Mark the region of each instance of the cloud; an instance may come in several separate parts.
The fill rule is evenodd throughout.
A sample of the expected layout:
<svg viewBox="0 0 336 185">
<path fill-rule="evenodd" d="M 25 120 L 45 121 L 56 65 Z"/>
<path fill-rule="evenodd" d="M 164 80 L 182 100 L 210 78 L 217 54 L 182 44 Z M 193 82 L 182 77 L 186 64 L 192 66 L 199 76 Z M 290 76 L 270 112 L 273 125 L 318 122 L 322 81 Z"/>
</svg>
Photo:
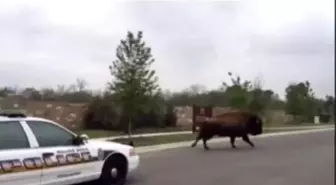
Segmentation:
<svg viewBox="0 0 336 185">
<path fill-rule="evenodd" d="M 325 20 L 314 17 L 309 17 L 300 23 L 293 26 L 289 27 L 285 30 L 277 35 L 269 35 L 265 36 L 261 35 L 255 37 L 252 42 L 254 50 L 252 50 L 252 53 L 261 52 L 266 55 L 287 55 L 291 56 L 316 55 L 322 56 L 320 55 L 328 56 L 333 55 L 334 41 L 333 42 L 334 32 L 333 28 L 330 23 L 325 21 Z"/>
<path fill-rule="evenodd" d="M 329 1 L 314 1 L 301 5 L 302 1 L 289 2 L 285 1 L 276 1 L 272 2 L 259 0 L 252 2 L 237 1 L 207 2 L 115 2 L 104 0 L 95 2 L 87 1 L 50 1 L 32 0 L 28 1 L 8 1 L 0 3 L 0 85 L 16 85 L 53 86 L 60 84 L 69 84 L 79 77 L 87 80 L 91 88 L 102 88 L 110 78 L 107 66 L 115 59 L 115 50 L 120 40 L 124 38 L 128 30 L 133 31 L 142 30 L 147 44 L 152 47 L 156 62 L 154 66 L 160 79 L 160 84 L 165 88 L 175 90 L 185 88 L 192 84 L 203 84 L 210 88 L 217 88 L 223 80 L 228 80 L 227 72 L 232 71 L 250 79 L 261 75 L 266 87 L 271 88 L 281 94 L 289 81 L 302 80 L 310 80 L 318 96 L 334 93 L 334 31 L 333 2 Z"/>
</svg>

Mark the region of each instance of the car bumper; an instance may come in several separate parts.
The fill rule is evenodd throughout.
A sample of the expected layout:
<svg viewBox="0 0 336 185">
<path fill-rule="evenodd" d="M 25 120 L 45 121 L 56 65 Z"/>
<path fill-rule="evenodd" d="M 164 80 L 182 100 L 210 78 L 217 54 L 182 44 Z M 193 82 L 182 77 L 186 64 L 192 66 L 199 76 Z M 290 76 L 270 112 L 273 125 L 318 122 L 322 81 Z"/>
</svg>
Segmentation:
<svg viewBox="0 0 336 185">
<path fill-rule="evenodd" d="M 131 172 L 137 169 L 139 165 L 139 156 L 137 155 L 135 156 L 133 156 L 129 158 L 129 166 L 128 171 Z"/>
</svg>

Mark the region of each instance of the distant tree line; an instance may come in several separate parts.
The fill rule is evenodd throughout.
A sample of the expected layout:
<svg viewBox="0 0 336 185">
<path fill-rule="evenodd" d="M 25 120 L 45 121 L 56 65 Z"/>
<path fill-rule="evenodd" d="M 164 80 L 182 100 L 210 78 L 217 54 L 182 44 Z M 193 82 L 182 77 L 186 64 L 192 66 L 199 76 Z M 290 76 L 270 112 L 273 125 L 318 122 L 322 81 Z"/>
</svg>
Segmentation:
<svg viewBox="0 0 336 185">
<path fill-rule="evenodd" d="M 87 87 L 86 81 L 82 79 L 77 79 L 75 83 L 69 86 L 60 85 L 55 88 L 47 88 L 37 89 L 33 87 L 28 87 L 20 90 L 12 87 L 4 87 L 0 88 L 0 97 L 5 97 L 14 94 L 25 96 L 28 99 L 40 101 L 62 101 L 76 103 L 88 103 L 88 109 L 84 116 L 84 121 L 87 128 L 94 129 L 111 129 L 122 130 L 130 134 L 135 128 L 176 126 L 176 114 L 174 110 L 174 106 L 208 105 L 227 107 L 254 112 L 263 116 L 266 110 L 284 110 L 288 115 L 293 115 L 296 123 L 307 122 L 312 122 L 315 115 L 325 115 L 334 116 L 335 97 L 329 95 L 322 99 L 315 97 L 314 92 L 308 81 L 300 82 L 290 83 L 285 90 L 285 100 L 280 99 L 278 95 L 270 89 L 264 89 L 260 79 L 248 80 L 243 80 L 239 75 L 235 75 L 228 71 L 230 81 L 221 83 L 217 89 L 207 90 L 202 86 L 195 84 L 180 92 L 163 91 L 158 84 L 158 79 L 154 70 L 150 67 L 155 61 L 150 49 L 143 40 L 143 33 L 140 31 L 135 34 L 128 32 L 126 38 L 122 40 L 116 50 L 116 59 L 112 61 L 109 69 L 112 79 L 108 81 L 106 89 L 98 92 L 90 91 Z"/>
</svg>

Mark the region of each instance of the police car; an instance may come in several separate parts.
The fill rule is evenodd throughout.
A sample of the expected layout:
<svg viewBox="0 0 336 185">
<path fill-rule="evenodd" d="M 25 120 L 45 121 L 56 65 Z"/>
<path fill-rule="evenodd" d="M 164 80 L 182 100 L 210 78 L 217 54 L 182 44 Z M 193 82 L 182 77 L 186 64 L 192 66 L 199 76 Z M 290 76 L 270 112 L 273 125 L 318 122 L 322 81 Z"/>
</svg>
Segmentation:
<svg viewBox="0 0 336 185">
<path fill-rule="evenodd" d="M 50 120 L 34 117 L 28 117 L 23 114 L 4 113 L 0 113 L 0 185 L 67 185 L 80 183 L 90 181 L 94 181 L 101 185 L 122 185 L 125 183 L 128 173 L 136 169 L 139 164 L 139 157 L 132 146 L 125 145 L 113 142 L 93 141 L 88 139 L 86 135 L 79 136 L 62 126 Z"/>
</svg>

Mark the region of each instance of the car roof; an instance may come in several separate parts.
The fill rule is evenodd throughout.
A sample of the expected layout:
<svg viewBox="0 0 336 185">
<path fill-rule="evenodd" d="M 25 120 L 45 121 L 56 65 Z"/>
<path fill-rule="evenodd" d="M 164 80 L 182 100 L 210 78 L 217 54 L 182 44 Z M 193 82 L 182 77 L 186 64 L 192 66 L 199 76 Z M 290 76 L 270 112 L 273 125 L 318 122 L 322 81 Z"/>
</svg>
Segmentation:
<svg viewBox="0 0 336 185">
<path fill-rule="evenodd" d="M 19 113 L 1 113 L 0 111 L 0 124 L 1 122 L 12 121 L 42 121 L 51 123 L 60 127 L 64 129 L 73 134 L 75 134 L 74 132 L 67 128 L 51 120 L 39 117 L 26 116 L 25 114 Z"/>
<path fill-rule="evenodd" d="M 46 121 L 50 122 L 51 120 L 46 119 L 38 117 L 33 117 L 29 116 L 25 117 L 12 117 L 4 116 L 0 115 L 0 122 L 5 121 Z"/>
</svg>

